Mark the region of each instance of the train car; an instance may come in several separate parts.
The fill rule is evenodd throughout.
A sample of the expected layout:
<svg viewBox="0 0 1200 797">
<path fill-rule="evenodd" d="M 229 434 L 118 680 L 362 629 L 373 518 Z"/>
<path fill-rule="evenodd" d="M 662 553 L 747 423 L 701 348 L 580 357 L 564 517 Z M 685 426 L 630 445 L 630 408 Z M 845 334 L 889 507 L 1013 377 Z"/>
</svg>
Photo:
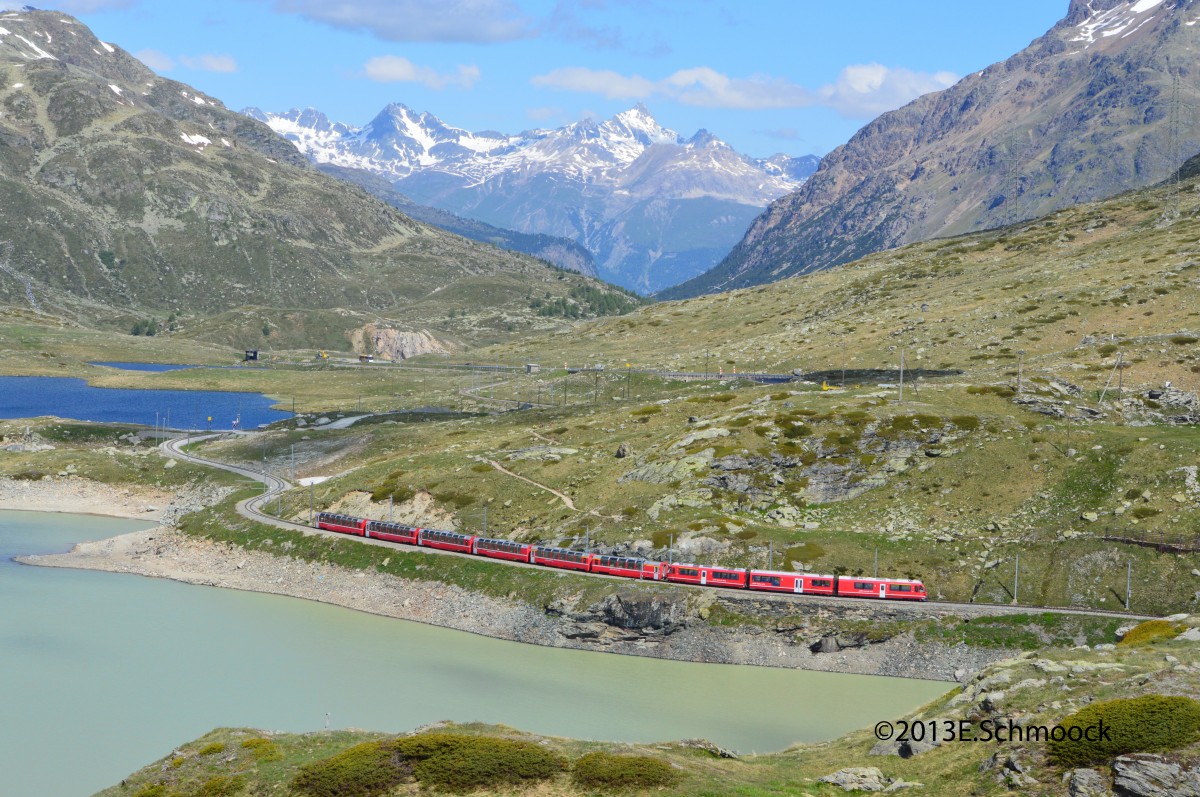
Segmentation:
<svg viewBox="0 0 1200 797">
<path fill-rule="evenodd" d="M 592 554 L 564 549 L 545 546 L 533 546 L 530 562 L 552 567 L 583 571 L 590 571 L 593 558 Z"/>
<path fill-rule="evenodd" d="M 484 538 L 480 537 L 475 539 L 473 554 L 487 557 L 514 561 L 529 562 L 533 545 L 497 539 Z"/>
<path fill-rule="evenodd" d="M 420 529 L 418 544 L 423 547 L 427 547 L 467 553 L 471 552 L 475 537 L 456 532 L 426 529 Z"/>
<path fill-rule="evenodd" d="M 723 587 L 741 589 L 745 589 L 747 585 L 747 571 L 742 569 L 726 568 L 689 564 L 670 564 L 667 569 L 665 579 L 673 582 L 706 586 Z"/>
<path fill-rule="evenodd" d="M 364 536 L 393 542 L 413 545 L 417 545 L 421 529 L 407 525 L 383 521 L 371 520 L 366 525 Z"/>
<path fill-rule="evenodd" d="M 920 580 L 900 579 L 885 579 L 886 585 L 886 599 L 899 600 L 925 601 L 929 598 L 924 585 Z"/>
<path fill-rule="evenodd" d="M 352 516 L 333 513 L 326 513 L 322 512 L 317 515 L 317 526 L 322 529 L 359 536 L 364 536 L 365 532 L 366 519 Z"/>
<path fill-rule="evenodd" d="M 914 580 L 840 576 L 837 581 L 836 595 L 847 597 L 857 597 L 883 599 L 913 600 L 922 601 L 928 599 L 922 582 Z"/>
<path fill-rule="evenodd" d="M 749 589 L 753 590 L 830 596 L 834 594 L 834 576 L 792 572 L 751 570 L 749 576 Z"/>
<path fill-rule="evenodd" d="M 667 567 L 666 563 L 645 560 L 640 558 L 623 557 L 611 555 L 593 555 L 591 569 L 592 573 L 603 573 L 613 575 L 645 580 L 663 580 L 665 576 Z"/>
</svg>

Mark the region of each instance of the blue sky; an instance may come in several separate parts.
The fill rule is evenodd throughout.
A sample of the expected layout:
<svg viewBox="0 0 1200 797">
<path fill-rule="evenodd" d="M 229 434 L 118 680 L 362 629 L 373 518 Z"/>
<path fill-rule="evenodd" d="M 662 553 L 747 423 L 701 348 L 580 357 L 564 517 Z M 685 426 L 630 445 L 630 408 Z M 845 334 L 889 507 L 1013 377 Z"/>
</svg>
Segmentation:
<svg viewBox="0 0 1200 797">
<path fill-rule="evenodd" d="M 687 0 L 209 0 L 203 3 L 168 0 L 45 0 L 35 5 L 74 13 L 101 37 L 137 55 L 162 74 L 193 85 L 237 110 L 252 105 L 272 112 L 313 105 L 337 120 L 361 126 L 389 102 L 401 102 L 458 127 L 514 133 L 527 128 L 557 126 L 588 116 L 606 117 L 642 101 L 661 123 L 689 136 L 702 126 L 746 154 L 825 154 L 878 114 L 1015 53 L 1066 15 L 1068 0 L 1007 0 L 1002 4 L 979 4 L 970 0 L 858 0 L 852 2 Z"/>
</svg>

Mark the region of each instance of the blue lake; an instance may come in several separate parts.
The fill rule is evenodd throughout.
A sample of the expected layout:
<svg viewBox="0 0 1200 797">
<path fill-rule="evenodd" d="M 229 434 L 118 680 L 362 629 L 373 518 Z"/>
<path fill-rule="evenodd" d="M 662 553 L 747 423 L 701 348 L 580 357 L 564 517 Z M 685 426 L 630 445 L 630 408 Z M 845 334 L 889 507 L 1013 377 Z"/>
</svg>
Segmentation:
<svg viewBox="0 0 1200 797">
<path fill-rule="evenodd" d="M 85 421 L 137 423 L 151 426 L 158 422 L 176 429 L 249 429 L 290 417 L 291 413 L 272 409 L 273 400 L 261 394 L 238 392 L 168 390 L 137 390 L 91 387 L 83 379 L 64 377 L 0 377 L 0 418 L 29 418 L 48 415 Z"/>
</svg>

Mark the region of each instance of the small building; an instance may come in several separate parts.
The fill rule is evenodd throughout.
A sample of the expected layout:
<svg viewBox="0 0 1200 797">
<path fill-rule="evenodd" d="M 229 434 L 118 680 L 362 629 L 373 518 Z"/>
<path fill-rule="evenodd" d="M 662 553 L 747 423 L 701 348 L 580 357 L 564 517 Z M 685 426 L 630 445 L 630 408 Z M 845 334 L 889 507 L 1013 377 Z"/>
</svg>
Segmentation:
<svg viewBox="0 0 1200 797">
<path fill-rule="evenodd" d="M 540 373 L 540 364 L 536 363 L 525 363 L 525 372 L 528 374 L 535 374 Z"/>
<path fill-rule="evenodd" d="M 253 361 L 258 361 L 259 357 L 259 350 L 244 350 L 244 362 Z"/>
<path fill-rule="evenodd" d="M 360 363 L 370 363 L 374 361 L 374 356 L 370 354 L 360 354 L 358 359 Z"/>
</svg>

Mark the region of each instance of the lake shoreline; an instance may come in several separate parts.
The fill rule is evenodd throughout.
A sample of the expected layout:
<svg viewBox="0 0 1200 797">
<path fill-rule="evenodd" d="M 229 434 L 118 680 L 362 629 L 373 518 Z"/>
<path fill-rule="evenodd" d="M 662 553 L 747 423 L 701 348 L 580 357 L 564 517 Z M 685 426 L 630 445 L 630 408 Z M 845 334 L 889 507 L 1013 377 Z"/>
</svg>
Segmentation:
<svg viewBox="0 0 1200 797">
<path fill-rule="evenodd" d="M 80 543 L 67 553 L 16 557 L 22 564 L 127 573 L 188 583 L 301 598 L 380 615 L 529 644 L 697 662 L 749 665 L 947 681 L 1013 654 L 1009 651 L 917 642 L 907 633 L 874 643 L 816 653 L 793 636 L 758 627 L 722 627 L 693 616 L 670 628 L 625 628 L 589 615 L 590 606 L 566 610 L 537 606 L 515 598 L 500 599 L 447 583 L 406 579 L 384 573 L 351 569 L 258 551 L 184 534 L 170 525 L 176 517 L 219 501 L 221 490 L 203 489 L 174 493 L 134 486 L 114 487 L 71 476 L 28 481 L 0 478 L 0 509 L 68 512 L 157 521 L 163 525 L 102 540 Z M 823 626 L 877 619 L 879 612 L 905 611 L 938 616 L 948 613 L 938 606 L 868 607 L 830 602 L 788 605 Z M 716 600 L 769 600 L 769 596 L 720 595 Z"/>
</svg>

